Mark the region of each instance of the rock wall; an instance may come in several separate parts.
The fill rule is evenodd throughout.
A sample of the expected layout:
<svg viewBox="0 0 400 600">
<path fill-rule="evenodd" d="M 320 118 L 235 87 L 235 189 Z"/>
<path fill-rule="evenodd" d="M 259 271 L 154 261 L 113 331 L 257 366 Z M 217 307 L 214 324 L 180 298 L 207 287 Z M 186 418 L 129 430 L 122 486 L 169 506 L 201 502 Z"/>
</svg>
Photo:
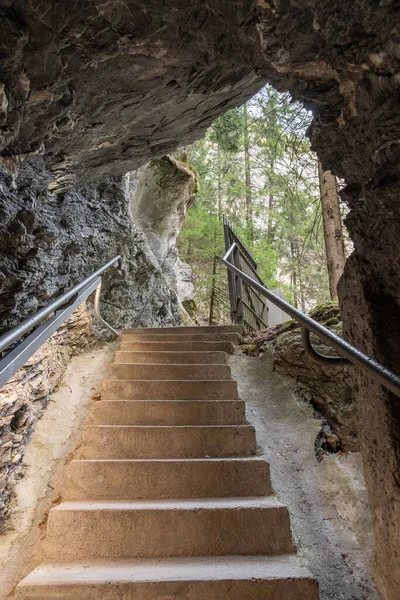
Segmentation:
<svg viewBox="0 0 400 600">
<path fill-rule="evenodd" d="M 5 167 L 0 175 L 0 308 L 0 326 L 3 331 L 47 303 L 49 299 L 68 289 L 119 253 L 122 257 L 122 270 L 112 268 L 104 277 L 102 304 L 104 315 L 115 327 L 177 324 L 177 294 L 170 289 L 161 265 L 150 247 L 143 231 L 135 222 L 131 214 L 128 176 L 109 178 L 100 184 L 75 187 L 63 193 L 54 193 L 48 190 L 55 177 L 45 169 L 42 157 L 33 157 L 10 173 Z"/>
<path fill-rule="evenodd" d="M 131 208 L 134 221 L 138 223 L 143 230 L 157 262 L 161 265 L 170 289 L 176 293 L 181 311 L 186 318 L 190 318 L 185 308 L 185 304 L 192 300 L 194 295 L 194 287 L 191 281 L 191 275 L 190 266 L 180 260 L 176 243 L 177 237 L 185 218 L 187 209 L 194 200 L 198 187 L 198 175 L 195 169 L 187 164 L 169 155 L 161 159 L 153 160 L 137 174 L 130 174 Z"/>
<path fill-rule="evenodd" d="M 52 298 L 76 283 L 118 253 L 122 256 L 122 269 L 112 268 L 104 277 L 101 307 L 103 315 L 114 327 L 172 325 L 180 324 L 179 306 L 182 293 L 181 274 L 182 268 L 175 245 L 175 240 L 183 221 L 187 204 L 193 199 L 197 180 L 193 171 L 171 158 L 155 161 L 139 173 L 129 173 L 126 177 L 110 178 L 101 184 L 74 188 L 64 193 L 51 193 L 47 187 L 53 176 L 44 167 L 42 159 L 34 157 L 10 174 L 4 169 L 1 179 L 0 211 L 2 216 L 0 251 L 0 329 L 5 330 L 47 303 Z M 13 526 L 9 518 L 14 485 L 24 472 L 23 460 L 24 450 L 35 423 L 42 415 L 51 394 L 59 385 L 69 359 L 103 340 L 88 301 L 74 312 L 72 316 L 5 386 L 0 393 L 0 529 Z M 164 176 L 156 183 L 153 174 L 164 165 Z M 164 209 L 157 220 L 156 204 L 163 199 Z M 134 195 L 135 181 L 139 182 L 140 193 Z M 150 193 L 142 193 L 145 187 Z M 149 218 L 145 221 L 145 210 Z"/>
<path fill-rule="evenodd" d="M 261 0 L 192 2 L 184 4 L 176 0 L 75 1 L 4 0 L 0 7 L 0 151 L 8 170 L 32 155 L 43 155 L 47 166 L 56 176 L 49 187 L 65 193 L 63 201 L 74 202 L 73 182 L 93 182 L 119 176 L 200 136 L 217 115 L 247 99 L 268 81 L 282 91 L 289 91 L 314 112 L 311 140 L 324 168 L 347 181 L 344 195 L 351 208 L 347 223 L 355 250 L 347 265 L 339 291 L 345 335 L 360 348 L 400 373 L 400 356 L 397 351 L 400 332 L 400 250 L 397 242 L 400 223 L 399 65 L 400 5 L 394 0 L 382 2 L 331 0 Z M 400 596 L 399 550 L 400 546 L 400 429 L 399 400 L 361 374 L 352 377 L 360 426 L 360 434 L 377 538 L 378 570 L 391 600 Z M 88 192 L 92 205 L 76 202 L 76 209 L 95 224 L 111 202 L 110 229 L 124 232 L 123 226 L 111 223 L 122 211 L 110 192 L 119 186 L 107 180 L 100 192 Z M 19 294 L 17 271 L 24 271 L 24 260 L 31 260 L 29 254 L 11 265 L 10 309 L 15 310 L 12 294 Z M 120 296 L 110 290 L 109 311 L 119 312 L 127 294 L 121 277 Z M 22 216 L 9 224 L 19 238 L 29 230 L 31 217 Z M 37 186 L 34 178 L 26 177 L 24 197 L 29 210 L 30 186 Z M 161 312 L 169 312 L 170 301 L 165 297 L 158 300 Z M 54 234 L 49 224 L 42 233 L 41 244 Z M 62 280 L 64 260 L 54 261 Z M 99 257 L 95 243 L 88 243 L 96 251 L 88 263 Z M 50 209 L 57 218 L 58 208 L 53 204 Z"/>
</svg>

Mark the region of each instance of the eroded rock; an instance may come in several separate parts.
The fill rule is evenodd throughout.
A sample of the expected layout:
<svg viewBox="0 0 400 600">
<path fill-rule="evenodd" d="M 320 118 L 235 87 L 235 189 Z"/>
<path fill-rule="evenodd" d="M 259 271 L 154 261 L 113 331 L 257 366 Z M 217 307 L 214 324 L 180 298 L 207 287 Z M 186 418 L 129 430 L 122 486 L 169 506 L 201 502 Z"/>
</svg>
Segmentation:
<svg viewBox="0 0 400 600">
<path fill-rule="evenodd" d="M 81 186 L 56 194 L 48 190 L 48 186 L 54 179 L 44 166 L 42 157 L 34 157 L 28 160 L 11 175 L 6 168 L 0 175 L 1 194 L 0 203 L 0 329 L 4 330 L 25 318 L 63 291 L 68 289 L 118 254 L 122 256 L 122 269 L 112 268 L 103 276 L 102 308 L 105 318 L 116 327 L 177 324 L 179 322 L 176 292 L 171 289 L 163 271 L 163 266 L 150 248 L 146 236 L 131 215 L 128 177 L 110 178 L 97 185 Z"/>
<path fill-rule="evenodd" d="M 177 237 L 185 218 L 187 209 L 195 199 L 198 186 L 198 175 L 195 168 L 169 155 L 160 159 L 153 160 L 137 174 L 130 175 L 131 201 L 131 208 L 134 221 L 143 229 L 150 248 L 162 269 L 170 290 L 176 293 L 181 311 L 187 312 L 184 305 L 194 298 L 194 287 L 191 281 L 191 275 L 190 266 L 180 260 L 176 243 Z"/>
<path fill-rule="evenodd" d="M 88 3 L 8 0 L 0 6 L 0 82 L 2 88 L 0 152 L 12 178 L 24 158 L 45 155 L 45 169 L 26 176 L 24 190 L 19 179 L 17 198 L 5 197 L 18 211 L 5 209 L 8 232 L 4 265 L 7 276 L 5 313 L 16 310 L 12 299 L 27 287 L 25 262 L 34 260 L 28 253 L 33 234 L 15 215 L 37 196 L 30 189 L 42 182 L 41 194 L 46 198 L 46 187 L 76 198 L 71 181 L 88 182 L 121 175 L 200 136 L 218 114 L 244 101 L 268 81 L 282 91 L 289 91 L 314 112 L 311 139 L 325 169 L 346 180 L 345 196 L 351 209 L 346 222 L 356 250 L 348 262 L 339 292 L 345 336 L 361 349 L 399 373 L 400 257 L 398 234 L 400 226 L 399 61 L 399 3 L 394 0 L 376 3 L 365 0 L 263 0 L 191 2 L 184 5 L 176 0 L 122 0 L 118 3 L 99 0 Z M 399 597 L 400 497 L 400 437 L 398 400 L 366 376 L 352 376 L 362 445 L 378 540 L 378 566 L 390 599 Z M 112 204 L 112 213 L 122 211 L 104 190 L 99 193 L 85 189 L 76 205 L 77 213 L 92 213 L 93 223 L 99 220 L 103 205 Z M 120 294 L 115 287 L 109 309 L 119 314 L 122 304 L 144 303 L 151 283 L 144 294 L 128 294 L 121 277 Z M 37 225 L 37 250 L 56 242 L 49 218 L 44 225 Z M 97 245 L 90 242 L 81 265 L 83 271 L 99 257 Z M 60 271 L 59 289 L 68 284 L 63 260 L 56 257 L 48 272 Z M 156 319 L 168 315 L 170 302 L 162 292 Z M 44 290 L 42 281 L 33 274 L 32 281 L 46 298 L 56 290 Z M 41 298 L 33 296 L 20 309 L 33 309 Z M 44 204 L 58 216 L 58 207 L 45 199 Z M 140 273 L 136 259 L 131 260 L 132 271 Z M 50 166 L 53 176 L 45 181 Z M 86 196 L 91 198 L 91 208 L 87 207 Z M 106 184 L 115 191 L 115 182 Z M 23 255 L 16 256 L 16 245 Z"/>
</svg>

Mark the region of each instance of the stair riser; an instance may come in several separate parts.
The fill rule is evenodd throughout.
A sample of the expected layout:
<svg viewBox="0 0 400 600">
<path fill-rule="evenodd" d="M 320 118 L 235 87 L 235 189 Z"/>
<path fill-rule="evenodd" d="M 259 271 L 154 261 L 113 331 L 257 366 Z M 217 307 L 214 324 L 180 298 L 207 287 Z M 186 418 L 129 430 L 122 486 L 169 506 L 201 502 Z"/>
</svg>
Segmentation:
<svg viewBox="0 0 400 600">
<path fill-rule="evenodd" d="M 126 399 L 151 400 L 234 400 L 238 399 L 237 386 L 236 382 L 230 380 L 216 381 L 207 381 L 200 380 L 196 381 L 178 380 L 162 381 L 144 380 L 140 381 L 107 379 L 103 383 L 102 400 L 122 400 Z"/>
<path fill-rule="evenodd" d="M 49 585 L 44 588 L 31 586 L 17 588 L 16 600 L 88 600 L 114 600 L 118 599 L 129 600 L 219 600 L 225 598 L 232 600 L 319 600 L 317 583 L 310 578 L 303 579 L 280 579 L 239 581 L 231 579 L 220 581 L 183 581 L 127 583 L 123 582 L 100 585 L 87 584 L 69 585 Z"/>
<path fill-rule="evenodd" d="M 109 369 L 109 377 L 113 379 L 134 380 L 227 380 L 231 379 L 231 371 L 229 366 L 225 365 L 188 365 L 184 364 L 178 365 L 154 364 L 155 365 L 133 364 L 112 364 Z"/>
<path fill-rule="evenodd" d="M 256 451 L 255 429 L 250 426 L 233 426 L 231 427 L 184 427 L 180 428 L 162 427 L 93 427 L 86 430 L 84 441 L 79 458 L 98 459 L 117 459 L 200 458 L 237 457 L 254 455 Z"/>
<path fill-rule="evenodd" d="M 70 500 L 115 500 L 144 499 L 201 498 L 260 496 L 271 494 L 269 467 L 267 462 L 259 460 L 223 461 L 185 461 L 106 462 L 72 461 L 68 469 L 68 482 L 66 498 Z"/>
<path fill-rule="evenodd" d="M 232 333 L 243 334 L 243 325 L 229 325 L 227 326 L 216 326 L 182 327 L 151 328 L 146 328 L 128 329 L 124 330 L 123 334 L 131 334 L 140 335 L 157 334 L 162 335 L 171 333 L 172 334 L 206 334 L 212 338 L 211 334 L 220 333 Z"/>
<path fill-rule="evenodd" d="M 226 364 L 227 356 L 225 352 L 150 352 L 143 352 L 117 351 L 115 357 L 115 363 L 122 364 L 136 363 L 147 364 L 209 364 L 222 365 Z"/>
<path fill-rule="evenodd" d="M 94 409 L 94 422 L 99 425 L 176 425 L 234 425 L 246 423 L 244 402 L 240 401 L 153 401 L 149 400 L 141 401 L 134 401 L 124 400 L 122 401 L 101 401 L 96 403 Z"/>
<path fill-rule="evenodd" d="M 137 351 L 141 352 L 148 351 L 167 351 L 188 352 L 219 351 L 232 354 L 235 348 L 235 346 L 230 342 L 207 341 L 185 342 L 175 342 L 157 341 L 159 342 L 139 341 L 135 342 L 121 341 L 120 346 L 120 350 L 125 351 Z"/>
<path fill-rule="evenodd" d="M 207 509 L 123 510 L 54 510 L 50 511 L 45 549 L 46 559 L 50 561 L 65 562 L 93 559 L 121 559 L 159 557 L 240 555 L 247 554 L 257 555 L 279 554 L 293 550 L 291 539 L 288 511 L 285 507 L 270 507 L 266 508 Z"/>
<path fill-rule="evenodd" d="M 217 341 L 230 342 L 238 344 L 240 340 L 240 335 L 235 333 L 221 333 L 223 334 L 216 333 L 212 335 L 208 334 L 146 334 L 148 335 L 123 333 L 121 337 L 121 341 L 126 342 L 142 341 L 144 340 L 150 342 L 202 342 L 200 341 L 209 342 L 213 342 Z"/>
</svg>

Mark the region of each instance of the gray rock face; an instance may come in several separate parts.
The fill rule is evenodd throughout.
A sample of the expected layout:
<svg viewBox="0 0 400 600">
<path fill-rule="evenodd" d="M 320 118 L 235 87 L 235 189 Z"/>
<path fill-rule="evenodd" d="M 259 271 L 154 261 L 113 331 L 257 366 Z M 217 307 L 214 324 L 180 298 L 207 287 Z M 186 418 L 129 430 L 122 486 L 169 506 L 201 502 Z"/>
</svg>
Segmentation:
<svg viewBox="0 0 400 600">
<path fill-rule="evenodd" d="M 143 229 L 150 248 L 154 254 L 156 260 L 160 264 L 169 287 L 177 296 L 182 311 L 184 302 L 193 298 L 194 292 L 194 287 L 191 281 L 190 267 L 179 259 L 176 243 L 177 236 L 185 219 L 187 209 L 194 200 L 198 184 L 198 176 L 194 169 L 185 163 L 178 161 L 171 156 L 166 157 L 152 161 L 137 174 L 131 174 L 131 209 L 134 221 Z"/>
<path fill-rule="evenodd" d="M 398 240 L 400 226 L 399 61 L 399 3 L 393 0 L 378 3 L 365 0 L 262 0 L 191 2 L 184 4 L 176 0 L 66 1 L 5 0 L 0 7 L 0 152 L 10 176 L 30 154 L 44 154 L 46 167 L 41 174 L 28 159 L 28 169 L 20 173 L 18 186 L 5 193 L 6 236 L 3 245 L 4 270 L 9 280 L 3 282 L 3 316 L 11 310 L 12 318 L 29 307 L 20 300 L 25 297 L 33 308 L 69 282 L 69 260 L 76 273 L 97 262 L 98 245 L 84 225 L 89 222 L 101 240 L 109 235 L 96 226 L 110 202 L 110 231 L 123 234 L 126 214 L 112 194 L 121 186 L 113 180 L 83 191 L 71 190 L 72 181 L 86 182 L 119 176 L 200 136 L 218 114 L 248 98 L 268 80 L 281 91 L 289 90 L 315 113 L 310 137 L 324 167 L 347 181 L 345 196 L 351 209 L 347 222 L 356 249 L 349 261 L 339 290 L 345 335 L 360 348 L 400 373 L 400 302 L 400 251 Z M 353 380 L 368 485 L 374 512 L 379 572 L 389 599 L 399 598 L 398 549 L 400 545 L 400 418 L 397 398 L 354 371 Z M 57 247 L 58 226 L 53 226 L 65 202 L 73 206 L 89 244 L 83 258 L 77 258 L 63 234 Z M 138 241 L 138 254 L 131 257 L 129 269 L 138 276 L 142 265 L 144 282 L 128 299 L 141 305 L 157 277 L 157 265 L 146 264 Z M 118 292 L 110 290 L 109 311 L 119 314 L 127 299 L 122 276 Z M 161 291 L 155 318 L 168 317 L 172 301 Z M 42 232 L 33 222 L 32 200 L 47 213 Z M 43 283 L 41 269 L 29 271 L 34 260 L 49 270 L 51 285 Z M 48 188 L 65 191 L 60 204 L 46 193 Z M 38 258 L 28 255 L 31 236 L 37 238 Z M 55 254 L 53 263 L 41 257 L 51 244 Z M 69 239 L 82 250 L 82 238 L 74 234 Z M 46 168 L 51 168 L 55 178 L 46 180 Z M 39 292 L 25 294 L 30 285 Z M 62 226 L 70 232 L 75 225 Z"/>
<path fill-rule="evenodd" d="M 195 173 L 172 158 L 156 160 L 138 173 L 130 173 L 125 177 L 109 178 L 101 184 L 76 187 L 64 193 L 53 194 L 45 185 L 53 180 L 40 157 L 32 157 L 12 177 L 4 169 L 0 179 L 1 190 L 0 209 L 2 215 L 0 257 L 0 316 L 2 329 L 7 329 L 36 310 L 62 291 L 71 287 L 118 253 L 122 256 L 122 269 L 113 268 L 104 275 L 101 307 L 103 316 L 115 327 L 173 325 L 181 323 L 178 308 L 181 302 L 190 297 L 190 268 L 179 261 L 175 241 L 188 205 L 192 199 L 197 181 Z M 70 357 L 89 348 L 100 339 L 89 308 L 84 303 L 73 315 L 6 385 L 0 392 L 0 519 L 3 528 L 10 526 L 10 504 L 15 481 L 23 475 L 24 449 L 35 421 L 41 417 L 52 392 L 60 382 Z"/>
<path fill-rule="evenodd" d="M 38 156 L 29 160 L 14 177 L 4 172 L 1 181 L 0 211 L 2 219 L 0 225 L 0 321 L 3 331 L 47 303 L 49 299 L 68 289 L 119 253 L 122 257 L 122 270 L 113 268 L 105 274 L 102 295 L 102 308 L 105 318 L 116 327 L 156 325 L 171 325 L 179 323 L 176 292 L 170 289 L 161 264 L 149 246 L 145 235 L 131 215 L 128 181 L 126 177 L 110 178 L 100 184 L 74 188 L 62 194 L 52 194 L 45 186 L 52 179 Z"/>
</svg>

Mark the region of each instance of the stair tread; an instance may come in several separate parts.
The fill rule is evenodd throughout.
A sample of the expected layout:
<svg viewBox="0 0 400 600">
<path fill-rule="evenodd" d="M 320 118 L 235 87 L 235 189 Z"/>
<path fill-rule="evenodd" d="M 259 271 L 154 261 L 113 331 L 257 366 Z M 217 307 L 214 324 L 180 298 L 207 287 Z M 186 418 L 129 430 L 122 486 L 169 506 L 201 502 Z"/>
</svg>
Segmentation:
<svg viewBox="0 0 400 600">
<path fill-rule="evenodd" d="M 93 561 L 83 563 L 68 563 L 64 564 L 48 563 L 41 564 L 24 579 L 20 585 L 35 585 L 85 583 L 109 583 L 127 581 L 140 582 L 190 580 L 216 581 L 230 579 L 236 580 L 247 579 L 283 579 L 310 578 L 311 574 L 292 553 L 277 556 L 223 556 L 203 557 L 127 560 L 121 560 L 113 562 Z"/>
<path fill-rule="evenodd" d="M 137 333 L 135 332 L 144 333 L 149 332 L 182 331 L 180 332 L 189 331 L 203 331 L 207 333 L 211 334 L 217 331 L 243 331 L 243 325 L 213 325 L 209 326 L 205 325 L 206 326 L 187 326 L 165 327 L 159 327 L 153 328 L 149 327 L 135 328 L 129 328 L 125 329 L 120 333 L 131 332 Z"/>
<path fill-rule="evenodd" d="M 121 344 L 125 345 L 118 350 L 119 351 L 129 350 L 126 347 L 127 344 L 140 345 L 146 345 L 154 349 L 161 344 L 169 348 L 174 348 L 176 349 L 171 351 L 179 351 L 179 343 L 184 348 L 194 345 L 195 348 L 206 348 L 208 349 L 203 351 L 213 351 L 209 349 L 210 345 L 216 347 L 233 347 L 233 343 L 231 341 L 210 339 L 211 340 L 165 340 L 160 336 L 160 340 L 149 340 L 144 336 L 140 336 L 140 339 L 135 339 L 135 340 L 124 338 L 121 339 Z"/>
<path fill-rule="evenodd" d="M 116 425 L 101 424 L 97 425 L 90 425 L 89 428 L 128 428 L 155 429 L 164 429 L 169 428 L 178 429 L 188 429 L 199 428 L 203 429 L 216 428 L 222 429 L 233 428 L 250 428 L 254 429 L 254 426 L 249 424 L 215 425 Z"/>
<path fill-rule="evenodd" d="M 202 403 L 206 402 L 213 403 L 232 402 L 237 403 L 242 401 L 236 398 L 226 399 L 218 400 L 220 399 L 165 399 L 159 398 L 143 399 L 139 398 L 127 399 L 122 398 L 110 399 L 105 398 L 104 400 L 97 401 L 98 403 L 103 402 L 147 402 L 145 403 L 157 402 L 174 403 L 172 402 L 187 403 Z"/>
<path fill-rule="evenodd" d="M 203 379 L 199 380 L 187 379 L 156 379 L 158 380 L 150 379 L 142 379 L 138 380 L 133 378 L 134 379 L 127 379 L 123 380 L 113 377 L 105 377 L 103 381 L 114 381 L 121 382 L 119 381 L 129 382 L 133 381 L 134 382 L 140 381 L 140 383 L 148 383 L 153 382 L 160 383 L 164 382 L 169 383 L 189 383 L 198 385 L 208 383 L 206 384 L 210 384 L 221 383 L 226 384 L 227 382 L 232 383 L 233 379 Z"/>
<path fill-rule="evenodd" d="M 254 497 L 203 498 L 197 499 L 140 499 L 127 501 L 123 500 L 92 501 L 65 501 L 54 507 L 51 511 L 84 511 L 121 510 L 126 511 L 149 510 L 171 510 L 176 511 L 180 510 L 219 509 L 228 509 L 233 510 L 237 509 L 270 508 L 281 508 L 286 510 L 286 506 L 274 496 L 258 496 Z"/>
<path fill-rule="evenodd" d="M 262 463 L 267 462 L 264 458 L 251 456 L 249 457 L 237 457 L 227 458 L 223 457 L 219 458 L 217 457 L 203 458 L 174 458 L 128 459 L 75 459 L 71 460 L 71 463 L 83 462 L 88 463 L 144 463 L 142 462 L 151 463 L 200 463 L 202 462 L 207 463 L 211 462 L 222 463 L 230 463 L 257 462 Z"/>
<path fill-rule="evenodd" d="M 148 366 L 156 367 L 163 367 L 161 368 L 170 367 L 175 368 L 179 367 L 198 368 L 202 367 L 206 368 L 215 367 L 215 366 L 220 367 L 227 367 L 226 363 L 220 364 L 214 364 L 210 365 L 209 363 L 185 363 L 173 363 L 169 364 L 163 363 L 146 363 L 147 368 Z M 116 365 L 120 366 L 123 365 L 129 365 L 129 367 L 138 367 L 143 368 L 143 363 L 133 363 L 135 362 L 127 363 L 114 363 L 109 366 L 113 367 Z M 129 353 L 129 351 L 120 351 L 125 352 Z M 209 379 L 204 379 L 207 381 Z"/>
<path fill-rule="evenodd" d="M 159 354 L 164 355 L 175 354 L 196 355 L 200 354 L 201 355 L 211 355 L 209 354 L 225 355 L 224 351 L 206 351 L 208 350 L 202 351 L 188 351 L 184 352 L 177 350 L 163 350 L 155 351 L 157 350 L 150 351 L 152 350 L 143 351 L 146 355 L 152 354 Z M 117 350 L 117 352 L 121 354 L 126 353 L 135 353 L 135 351 L 125 350 Z M 137 351 L 136 354 L 140 354 Z M 224 362 L 220 364 L 225 364 Z"/>
</svg>

